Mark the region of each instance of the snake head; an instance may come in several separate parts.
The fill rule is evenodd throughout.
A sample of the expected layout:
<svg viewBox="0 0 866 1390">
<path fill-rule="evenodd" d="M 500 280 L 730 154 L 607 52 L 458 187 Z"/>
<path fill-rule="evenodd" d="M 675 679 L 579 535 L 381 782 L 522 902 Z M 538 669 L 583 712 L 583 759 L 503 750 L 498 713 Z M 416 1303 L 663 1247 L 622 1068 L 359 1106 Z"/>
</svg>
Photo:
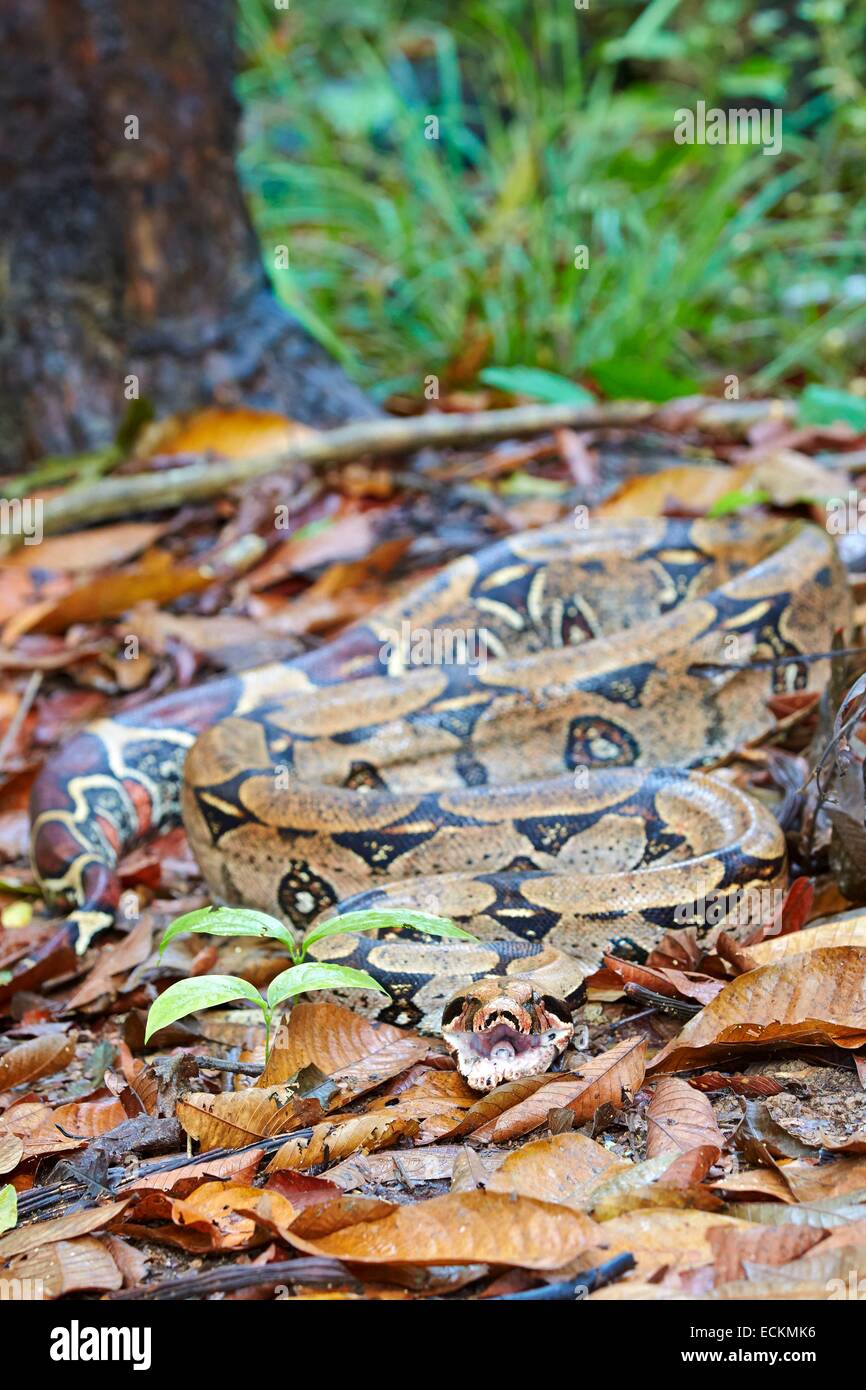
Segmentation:
<svg viewBox="0 0 866 1390">
<path fill-rule="evenodd" d="M 571 1012 L 565 1002 L 549 994 L 542 993 L 529 978 L 492 976 L 481 979 L 455 993 L 444 1007 L 442 1019 L 442 1035 L 460 1073 L 472 1089 L 485 1093 L 503 1082 L 519 1079 L 545 1072 L 564 1050 L 573 1035 Z"/>
</svg>

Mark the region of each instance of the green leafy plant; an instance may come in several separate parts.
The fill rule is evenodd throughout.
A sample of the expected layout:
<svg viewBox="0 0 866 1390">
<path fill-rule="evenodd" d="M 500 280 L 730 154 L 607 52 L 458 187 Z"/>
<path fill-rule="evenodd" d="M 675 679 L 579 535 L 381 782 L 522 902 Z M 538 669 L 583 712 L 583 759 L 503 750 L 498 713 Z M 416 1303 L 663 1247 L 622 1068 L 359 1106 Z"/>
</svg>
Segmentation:
<svg viewBox="0 0 866 1390">
<path fill-rule="evenodd" d="M 263 937 L 278 940 L 294 963 L 272 980 L 264 996 L 245 979 L 226 975 L 208 975 L 182 980 L 170 986 L 155 1000 L 148 1013 L 145 1041 L 161 1028 L 199 1010 L 244 999 L 262 1009 L 266 1033 L 266 1057 L 269 1052 L 271 1029 L 275 1009 L 289 998 L 310 991 L 341 988 L 369 988 L 388 995 L 386 990 L 369 974 L 346 966 L 306 961 L 308 947 L 332 935 L 377 930 L 411 928 L 429 935 L 473 941 L 477 939 L 448 919 L 410 910 L 377 909 L 348 913 L 313 926 L 299 942 L 290 929 L 278 919 L 257 910 L 231 907 L 211 907 L 185 914 L 168 927 L 160 944 L 160 955 L 173 938 L 188 932 L 222 936 Z"/>
</svg>

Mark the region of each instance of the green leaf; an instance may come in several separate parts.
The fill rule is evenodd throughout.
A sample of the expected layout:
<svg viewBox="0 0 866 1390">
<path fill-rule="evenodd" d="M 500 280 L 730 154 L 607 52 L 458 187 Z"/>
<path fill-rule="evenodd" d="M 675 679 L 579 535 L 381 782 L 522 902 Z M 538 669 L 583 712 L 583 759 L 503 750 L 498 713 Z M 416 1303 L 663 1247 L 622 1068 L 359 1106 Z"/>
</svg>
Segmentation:
<svg viewBox="0 0 866 1390">
<path fill-rule="evenodd" d="M 720 497 L 706 510 L 706 517 L 713 519 L 733 514 L 747 507 L 765 503 L 771 500 L 769 493 L 763 489 L 757 488 L 750 489 L 734 489 Z"/>
<path fill-rule="evenodd" d="M 241 978 L 223 975 L 211 975 L 182 980 L 170 986 L 152 1004 L 148 1014 L 145 1036 L 145 1043 L 158 1030 L 179 1019 L 197 1011 L 243 998 L 256 1004 L 265 1012 L 265 1002 L 259 992 L 249 983 Z"/>
<path fill-rule="evenodd" d="M 288 968 L 272 980 L 267 991 L 267 1003 L 271 1010 L 286 999 L 308 991 L 357 987 L 375 990 L 386 995 L 388 991 L 371 976 L 365 972 L 343 966 L 324 963 L 305 963 Z"/>
<path fill-rule="evenodd" d="M 866 429 L 866 397 L 856 396 L 846 392 L 810 383 L 803 392 L 799 405 L 799 419 L 801 424 L 812 425 L 825 425 L 840 422 L 849 424 L 856 430 L 861 431 Z"/>
<path fill-rule="evenodd" d="M 175 920 L 165 932 L 159 947 L 160 956 L 172 938 L 184 933 L 203 933 L 221 936 L 269 937 L 279 941 L 291 952 L 295 951 L 296 937 L 285 924 L 265 913 L 250 909 L 231 907 L 209 907 L 188 913 Z"/>
<path fill-rule="evenodd" d="M 567 378 L 542 369 L 523 366 L 509 367 L 489 367 L 479 372 L 479 379 L 485 384 L 501 391 L 531 396 L 539 400 L 553 404 L 595 405 L 595 399 L 589 391 Z"/>
<path fill-rule="evenodd" d="M 477 941 L 476 937 L 456 925 L 449 919 L 412 910 L 411 909 L 374 909 L 352 912 L 328 920 L 312 928 L 302 942 L 305 951 L 313 943 L 330 936 L 346 933 L 358 933 L 374 930 L 389 930 L 396 931 L 406 928 L 411 928 L 432 936 Z"/>
<path fill-rule="evenodd" d="M 13 1229 L 16 1225 L 18 1217 L 17 1204 L 17 1191 L 11 1183 L 0 1188 L 0 1233 Z"/>
<path fill-rule="evenodd" d="M 698 388 L 694 379 L 674 375 L 657 363 L 630 356 L 619 356 L 614 359 L 593 363 L 588 370 L 603 393 L 612 400 L 627 398 L 661 402 L 681 396 L 692 395 Z"/>
</svg>

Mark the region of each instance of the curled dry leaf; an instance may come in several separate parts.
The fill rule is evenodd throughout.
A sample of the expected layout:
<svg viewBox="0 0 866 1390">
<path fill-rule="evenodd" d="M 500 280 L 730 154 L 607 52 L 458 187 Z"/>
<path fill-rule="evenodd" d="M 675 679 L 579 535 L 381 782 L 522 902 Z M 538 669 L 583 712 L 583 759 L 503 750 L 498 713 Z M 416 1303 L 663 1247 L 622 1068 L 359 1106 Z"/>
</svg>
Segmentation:
<svg viewBox="0 0 866 1390">
<path fill-rule="evenodd" d="M 724 1145 L 724 1137 L 716 1121 L 712 1106 L 707 1097 L 677 1077 L 663 1077 L 658 1083 L 646 1112 L 647 1130 L 647 1157 L 652 1158 L 661 1154 L 674 1153 L 685 1154 L 694 1149 L 708 1147 L 716 1153 L 707 1167 L 718 1157 Z"/>
<path fill-rule="evenodd" d="M 39 1078 L 62 1071 L 74 1057 L 77 1035 L 73 1033 L 67 1036 L 50 1034 L 35 1038 L 12 1048 L 0 1058 L 0 1092 L 25 1083 L 31 1083 Z"/>
<path fill-rule="evenodd" d="M 585 1248 L 596 1243 L 602 1229 L 586 1215 L 562 1206 L 513 1195 L 478 1191 L 448 1195 L 398 1207 L 374 1220 L 365 1220 L 319 1239 L 303 1238 L 294 1230 L 289 1234 L 293 1244 L 304 1251 L 359 1263 L 423 1265 L 495 1264 L 534 1269 L 555 1269 L 563 1267 Z"/>
<path fill-rule="evenodd" d="M 358 1152 L 365 1153 L 388 1147 L 404 1137 L 415 1137 L 419 1128 L 417 1120 L 400 1114 L 398 1106 L 392 1110 L 371 1112 L 363 1115 L 356 1115 L 313 1126 L 311 1134 L 289 1139 L 276 1154 L 267 1171 L 274 1172 L 285 1170 L 304 1171 L 313 1167 L 342 1160 Z"/>
<path fill-rule="evenodd" d="M 533 1093 L 472 1131 L 474 1142 L 504 1142 L 541 1126 L 551 1109 L 568 1108 L 573 1112 L 577 1123 L 590 1119 L 601 1105 L 621 1106 L 627 1096 L 636 1094 L 644 1078 L 646 1043 L 644 1039 L 630 1037 L 609 1051 L 582 1064 L 579 1071 L 556 1075 Z M 497 1096 L 495 1090 L 487 1099 Z"/>
<path fill-rule="evenodd" d="M 209 1237 L 213 1248 L 221 1250 L 244 1249 L 262 1240 L 257 1227 L 264 1225 L 270 1232 L 276 1228 L 281 1232 L 290 1226 L 296 1214 L 291 1202 L 277 1192 L 266 1193 L 263 1189 L 230 1182 L 205 1182 L 186 1198 L 171 1200 L 171 1218 L 176 1225 L 191 1228 Z"/>
<path fill-rule="evenodd" d="M 866 947 L 821 948 L 809 954 L 809 967 L 805 970 L 802 957 L 797 956 L 755 969 L 735 979 L 660 1052 L 648 1068 L 648 1072 L 673 1071 L 715 1062 L 736 1054 L 787 1045 L 833 1045 L 852 1049 L 866 1044 Z"/>
<path fill-rule="evenodd" d="M 124 1278 L 107 1248 L 97 1238 L 83 1237 L 34 1247 L 10 1261 L 3 1271 L 5 1288 L 4 1297 L 14 1300 L 26 1298 L 32 1287 L 41 1285 L 43 1298 L 53 1299 L 75 1292 L 87 1291 L 102 1292 L 120 1289 Z"/>
</svg>

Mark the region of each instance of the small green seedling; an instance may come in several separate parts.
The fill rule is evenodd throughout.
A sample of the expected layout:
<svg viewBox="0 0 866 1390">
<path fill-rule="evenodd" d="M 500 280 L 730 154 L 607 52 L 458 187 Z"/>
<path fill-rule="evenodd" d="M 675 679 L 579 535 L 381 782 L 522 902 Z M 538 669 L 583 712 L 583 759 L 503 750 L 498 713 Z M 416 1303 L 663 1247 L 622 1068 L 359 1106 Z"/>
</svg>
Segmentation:
<svg viewBox="0 0 866 1390">
<path fill-rule="evenodd" d="M 188 932 L 225 936 L 266 937 L 280 941 L 294 964 L 271 981 L 265 997 L 245 979 L 223 975 L 201 976 L 179 981 L 161 993 L 149 1010 L 144 1041 L 160 1029 L 192 1013 L 243 998 L 263 1010 L 266 1034 L 265 1052 L 268 1056 L 274 1009 L 287 999 L 309 991 L 343 988 L 369 988 L 387 995 L 387 991 L 368 973 L 340 965 L 306 961 L 309 946 L 332 935 L 384 929 L 397 930 L 409 927 L 434 936 L 474 941 L 478 940 L 448 919 L 410 910 L 375 909 L 344 914 L 313 927 L 298 943 L 286 924 L 258 910 L 214 906 L 183 915 L 168 927 L 160 944 L 160 955 L 175 936 Z"/>
</svg>

